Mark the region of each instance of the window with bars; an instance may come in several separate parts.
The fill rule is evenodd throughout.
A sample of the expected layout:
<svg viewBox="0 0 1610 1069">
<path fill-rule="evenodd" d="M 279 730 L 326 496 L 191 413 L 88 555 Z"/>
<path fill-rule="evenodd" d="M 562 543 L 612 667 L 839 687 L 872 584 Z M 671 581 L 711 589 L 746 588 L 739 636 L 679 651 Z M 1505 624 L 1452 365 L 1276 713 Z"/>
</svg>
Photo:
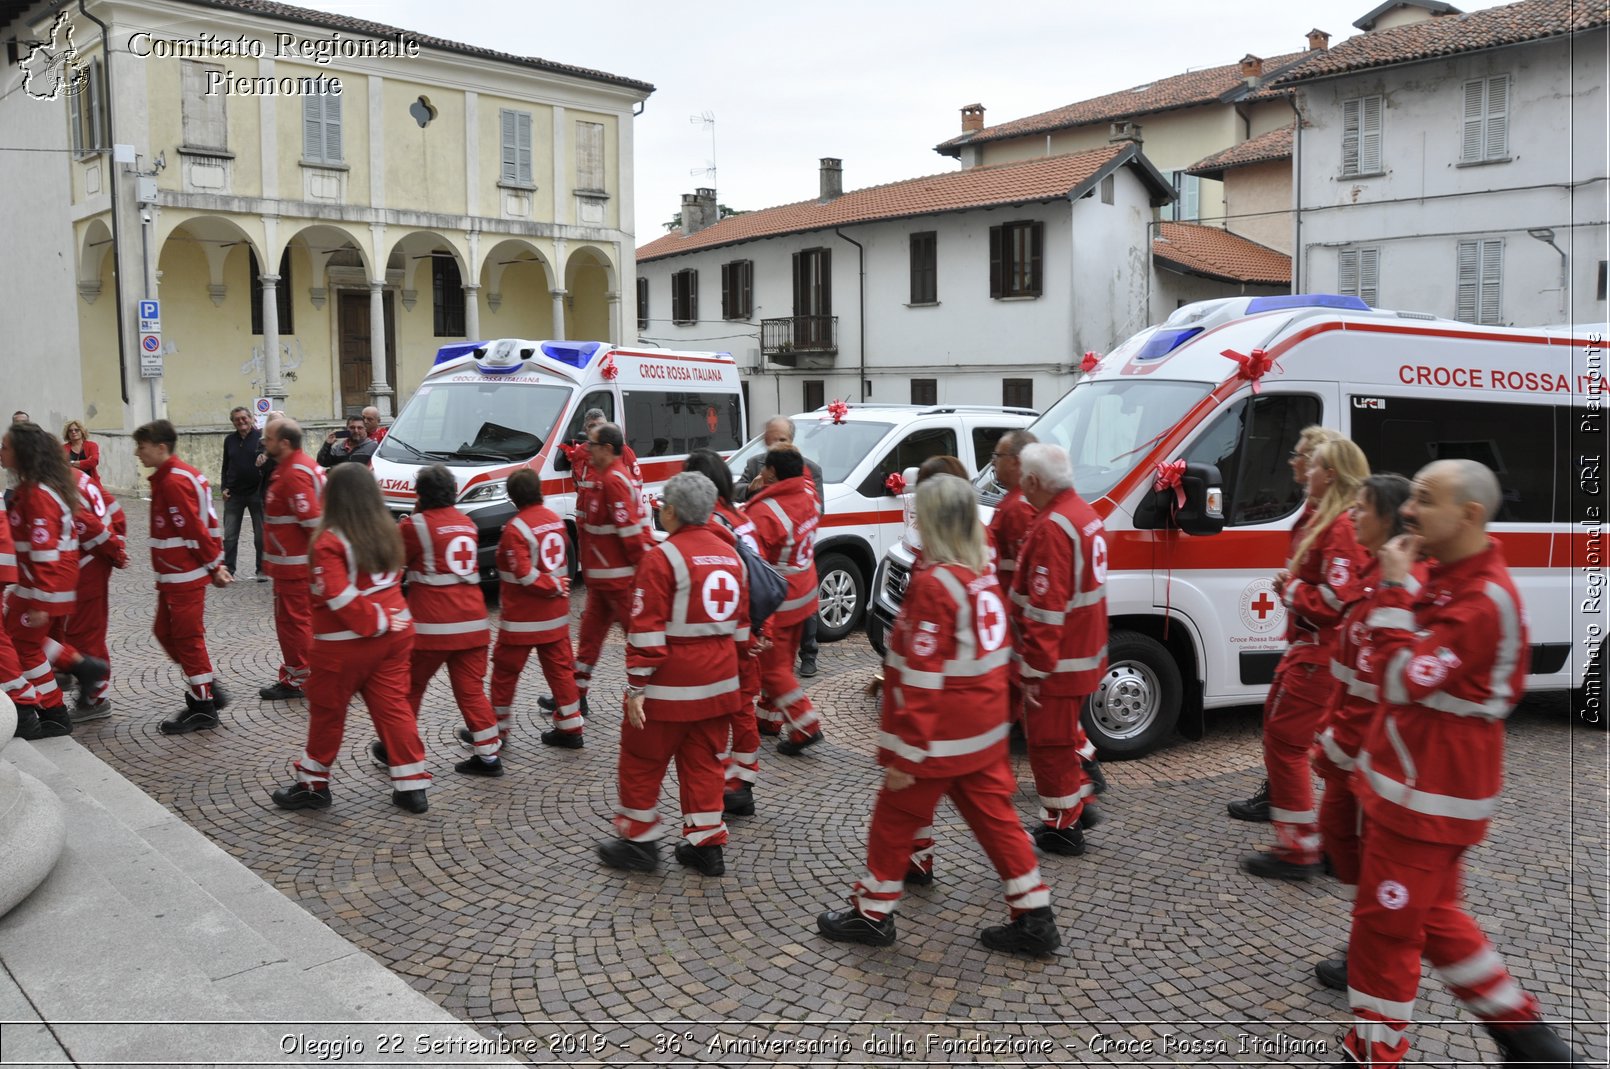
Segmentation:
<svg viewBox="0 0 1610 1069">
<path fill-rule="evenodd" d="M 287 246 L 280 261 L 276 291 L 277 331 L 283 337 L 294 333 L 292 316 L 290 251 Z M 250 279 L 251 328 L 253 335 L 263 335 L 263 309 L 260 265 L 253 251 L 248 248 Z"/>
<path fill-rule="evenodd" d="M 522 186 L 533 186 L 532 127 L 532 113 L 500 108 L 500 178 L 502 182 Z"/>
<path fill-rule="evenodd" d="M 1382 134 L 1384 98 L 1376 94 L 1343 102 L 1343 176 L 1376 174 L 1382 171 Z"/>
<path fill-rule="evenodd" d="M 910 285 L 909 304 L 929 304 L 937 302 L 937 233 L 930 231 L 910 234 Z"/>
<path fill-rule="evenodd" d="M 315 163 L 339 163 L 343 162 L 342 141 L 342 102 L 340 96 L 332 94 L 307 96 L 303 98 L 303 160 Z"/>
<path fill-rule="evenodd" d="M 748 320 L 753 314 L 752 292 L 753 272 L 752 260 L 728 262 L 722 265 L 722 300 L 723 318 L 729 320 Z"/>
<path fill-rule="evenodd" d="M 181 65 L 182 93 L 181 101 L 183 146 L 189 148 L 206 148 L 222 150 L 227 148 L 225 103 L 227 98 L 221 93 L 207 93 L 207 80 L 210 71 L 223 71 L 222 67 L 210 67 L 193 61 L 183 61 Z"/>
<path fill-rule="evenodd" d="M 433 314 L 433 333 L 435 337 L 464 337 L 466 328 L 466 297 L 457 263 L 451 255 L 432 255 Z"/>
<path fill-rule="evenodd" d="M 1343 249 L 1339 252 L 1338 294 L 1356 296 L 1372 307 L 1378 305 L 1379 279 L 1379 247 Z"/>
<path fill-rule="evenodd" d="M 1457 249 L 1457 297 L 1456 318 L 1463 321 L 1488 325 L 1501 324 L 1503 245 L 1502 239 L 1459 241 Z"/>
<path fill-rule="evenodd" d="M 692 268 L 674 273 L 672 277 L 672 321 L 677 324 L 690 324 L 696 322 L 698 318 L 697 302 L 698 296 L 698 272 Z"/>
<path fill-rule="evenodd" d="M 1509 75 L 1498 76 L 1465 82 L 1463 88 L 1461 162 L 1468 163 L 1507 159 L 1509 155 L 1507 135 L 1509 88 Z"/>
<path fill-rule="evenodd" d="M 594 191 L 605 191 L 605 124 L 587 121 L 576 121 L 575 126 L 576 186 L 577 190 Z"/>
<path fill-rule="evenodd" d="M 937 395 L 937 380 L 932 378 L 912 378 L 910 382 L 910 403 L 916 405 L 934 405 L 938 404 Z"/>
<path fill-rule="evenodd" d="M 1026 378 L 1004 378 L 1003 383 L 1003 398 L 1002 402 L 1003 406 L 1033 408 L 1033 380 Z"/>
<path fill-rule="evenodd" d="M 995 298 L 1040 296 L 1043 288 L 1043 223 L 1035 221 L 1021 221 L 990 227 L 990 297 Z"/>
<path fill-rule="evenodd" d="M 647 330 L 649 326 L 650 307 L 649 286 L 649 280 L 645 277 L 637 278 L 637 322 L 639 330 Z"/>
</svg>

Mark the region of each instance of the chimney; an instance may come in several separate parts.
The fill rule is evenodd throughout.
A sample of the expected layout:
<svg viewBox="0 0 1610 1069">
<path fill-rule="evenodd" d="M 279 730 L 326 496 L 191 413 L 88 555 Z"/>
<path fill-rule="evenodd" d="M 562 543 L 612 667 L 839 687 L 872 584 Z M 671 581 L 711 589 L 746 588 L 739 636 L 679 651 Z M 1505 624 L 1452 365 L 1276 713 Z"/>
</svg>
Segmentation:
<svg viewBox="0 0 1610 1069">
<path fill-rule="evenodd" d="M 962 133 L 975 133 L 981 131 L 984 126 L 985 107 L 980 103 L 975 103 L 962 107 L 961 111 Z"/>
<path fill-rule="evenodd" d="M 701 187 L 691 194 L 684 194 L 682 200 L 682 236 L 689 236 L 718 222 L 718 212 L 715 189 Z"/>
<path fill-rule="evenodd" d="M 1138 145 L 1142 144 L 1141 125 L 1127 120 L 1112 122 L 1110 128 L 1109 143 L 1116 143 L 1128 141 Z"/>
<path fill-rule="evenodd" d="M 1240 60 L 1240 72 L 1246 85 L 1253 88 L 1258 84 L 1263 72 L 1263 59 L 1249 53 Z"/>
<path fill-rule="evenodd" d="M 1316 28 L 1310 30 L 1307 35 L 1308 47 L 1309 51 L 1327 51 L 1330 34 Z"/>
<path fill-rule="evenodd" d="M 820 159 L 820 192 L 819 201 L 826 204 L 842 195 L 842 159 L 825 157 Z"/>
</svg>

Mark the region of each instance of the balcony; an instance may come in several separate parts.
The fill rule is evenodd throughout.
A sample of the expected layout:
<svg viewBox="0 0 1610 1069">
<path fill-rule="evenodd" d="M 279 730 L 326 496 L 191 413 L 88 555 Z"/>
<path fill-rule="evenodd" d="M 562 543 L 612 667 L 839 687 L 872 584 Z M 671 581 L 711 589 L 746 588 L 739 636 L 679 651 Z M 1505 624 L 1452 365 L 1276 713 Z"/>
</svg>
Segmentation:
<svg viewBox="0 0 1610 1069">
<path fill-rule="evenodd" d="M 761 349 L 766 359 L 773 364 L 803 369 L 831 368 L 838 350 L 837 337 L 838 317 L 826 315 L 803 315 L 761 320 Z"/>
</svg>

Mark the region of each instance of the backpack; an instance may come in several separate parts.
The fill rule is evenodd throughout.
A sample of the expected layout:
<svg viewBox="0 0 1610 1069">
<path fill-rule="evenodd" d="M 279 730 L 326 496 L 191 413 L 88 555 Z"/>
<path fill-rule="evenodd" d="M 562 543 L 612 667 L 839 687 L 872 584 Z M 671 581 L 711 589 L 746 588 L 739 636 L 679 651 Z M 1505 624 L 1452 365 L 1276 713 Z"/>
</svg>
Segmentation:
<svg viewBox="0 0 1610 1069">
<path fill-rule="evenodd" d="M 744 563 L 748 575 L 751 627 L 757 632 L 786 599 L 788 586 L 786 578 L 782 575 L 753 548 L 745 538 L 736 539 L 739 554 Z"/>
</svg>

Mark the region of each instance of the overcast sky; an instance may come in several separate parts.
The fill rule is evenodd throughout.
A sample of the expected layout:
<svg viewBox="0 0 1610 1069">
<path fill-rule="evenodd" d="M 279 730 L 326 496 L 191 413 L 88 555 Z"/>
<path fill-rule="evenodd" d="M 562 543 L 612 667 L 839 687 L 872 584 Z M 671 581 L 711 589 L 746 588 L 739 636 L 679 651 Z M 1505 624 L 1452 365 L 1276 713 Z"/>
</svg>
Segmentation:
<svg viewBox="0 0 1610 1069">
<path fill-rule="evenodd" d="M 759 209 L 817 196 L 819 156 L 840 157 L 845 190 L 957 169 L 957 162 L 933 152 L 933 146 L 960 132 L 960 106 L 980 101 L 991 125 L 1197 68 L 1233 63 L 1249 52 L 1264 57 L 1303 50 L 1310 27 L 1328 31 L 1333 45 L 1358 32 L 1351 23 L 1375 7 L 1371 0 L 1316 0 L 1300 5 L 1261 0 L 1146 0 L 1134 4 L 1080 0 L 1023 0 L 998 7 L 973 0 L 816 0 L 801 10 L 761 3 L 706 0 L 683 3 L 613 0 L 518 4 L 497 0 L 292 0 L 311 6 L 475 45 L 606 71 L 657 86 L 636 126 L 636 243 L 640 246 L 662 234 L 685 192 L 714 183 L 720 202 L 736 209 Z M 710 129 L 690 116 L 715 117 L 714 181 L 703 172 L 712 160 Z M 1492 0 L 1472 0 L 1463 10 L 1497 6 Z"/>
</svg>

